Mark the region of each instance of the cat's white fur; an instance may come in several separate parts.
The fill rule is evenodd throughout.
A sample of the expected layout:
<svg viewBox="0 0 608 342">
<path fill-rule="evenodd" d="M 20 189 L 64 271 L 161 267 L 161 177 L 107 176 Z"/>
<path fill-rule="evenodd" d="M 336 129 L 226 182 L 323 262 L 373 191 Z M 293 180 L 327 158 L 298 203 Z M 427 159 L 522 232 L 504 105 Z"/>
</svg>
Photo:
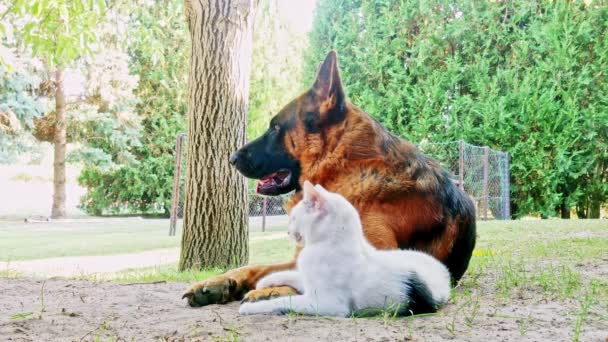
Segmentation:
<svg viewBox="0 0 608 342">
<path fill-rule="evenodd" d="M 303 314 L 338 316 L 348 316 L 357 311 L 368 309 L 397 309 L 403 314 L 408 314 L 415 305 L 412 301 L 411 294 L 420 294 L 421 287 L 434 310 L 446 303 L 450 294 L 450 274 L 444 265 L 428 254 L 409 250 L 377 250 L 364 237 L 359 216 L 355 208 L 341 195 L 327 191 L 321 186 L 305 182 L 303 188 L 304 198 L 291 212 L 288 230 L 289 236 L 304 247 L 297 259 L 297 270 L 276 272 L 265 277 L 257 283 L 257 288 L 287 285 L 297 290 L 301 294 L 250 303 L 242 303 L 239 314 L 285 313 L 291 311 Z"/>
</svg>

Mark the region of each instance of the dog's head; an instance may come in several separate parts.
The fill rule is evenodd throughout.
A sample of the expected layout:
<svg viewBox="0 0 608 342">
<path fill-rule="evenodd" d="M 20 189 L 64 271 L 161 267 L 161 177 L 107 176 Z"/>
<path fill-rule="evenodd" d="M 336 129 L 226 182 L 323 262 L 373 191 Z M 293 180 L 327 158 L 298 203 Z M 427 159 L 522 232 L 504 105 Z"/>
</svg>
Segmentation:
<svg viewBox="0 0 608 342">
<path fill-rule="evenodd" d="M 345 95 L 339 73 L 336 53 L 331 50 L 320 67 L 315 82 L 311 88 L 289 103 L 277 114 L 272 118 L 268 130 L 261 136 L 242 147 L 230 157 L 230 163 L 236 167 L 244 176 L 260 180 L 257 186 L 257 192 L 266 195 L 279 195 L 294 190 L 300 190 L 299 180 L 301 172 L 301 162 L 303 155 L 308 151 L 315 149 L 314 142 L 328 129 L 344 120 L 346 113 Z"/>
</svg>

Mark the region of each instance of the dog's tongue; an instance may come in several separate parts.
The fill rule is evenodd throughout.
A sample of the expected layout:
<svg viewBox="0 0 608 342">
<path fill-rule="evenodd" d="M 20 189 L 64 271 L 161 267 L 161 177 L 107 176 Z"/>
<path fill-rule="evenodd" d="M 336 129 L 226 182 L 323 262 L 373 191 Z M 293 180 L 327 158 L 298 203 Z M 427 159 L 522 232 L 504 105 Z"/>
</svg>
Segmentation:
<svg viewBox="0 0 608 342">
<path fill-rule="evenodd" d="M 259 180 L 256 187 L 256 193 L 260 194 L 262 189 L 267 189 L 277 184 L 275 183 L 274 183 L 273 179 L 270 175 Z"/>
<path fill-rule="evenodd" d="M 279 187 L 284 182 L 286 178 L 289 174 L 289 171 L 283 170 L 276 172 L 262 178 L 258 182 L 256 188 L 256 193 L 261 194 L 265 193 L 269 190 Z"/>
</svg>

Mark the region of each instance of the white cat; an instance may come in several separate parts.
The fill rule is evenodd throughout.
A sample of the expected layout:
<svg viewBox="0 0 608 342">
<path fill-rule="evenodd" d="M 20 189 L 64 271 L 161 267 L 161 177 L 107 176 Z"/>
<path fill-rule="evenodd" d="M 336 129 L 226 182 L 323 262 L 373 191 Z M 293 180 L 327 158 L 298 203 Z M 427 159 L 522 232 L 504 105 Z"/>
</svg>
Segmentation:
<svg viewBox="0 0 608 342">
<path fill-rule="evenodd" d="M 327 191 L 320 185 L 314 186 L 306 180 L 303 187 L 303 199 L 291 211 L 288 233 L 296 242 L 304 246 L 297 259 L 297 270 L 276 272 L 265 277 L 256 284 L 258 289 L 268 287 L 285 285 L 293 287 L 300 295 L 289 296 L 251 303 L 243 303 L 240 307 L 239 314 L 285 313 L 290 312 L 313 315 L 342 316 L 376 314 L 383 310 L 388 310 L 399 315 L 407 315 L 434 312 L 448 301 L 450 293 L 450 274 L 446 267 L 432 256 L 421 252 L 403 250 L 377 250 L 364 237 L 359 216 L 355 208 L 341 195 Z"/>
</svg>

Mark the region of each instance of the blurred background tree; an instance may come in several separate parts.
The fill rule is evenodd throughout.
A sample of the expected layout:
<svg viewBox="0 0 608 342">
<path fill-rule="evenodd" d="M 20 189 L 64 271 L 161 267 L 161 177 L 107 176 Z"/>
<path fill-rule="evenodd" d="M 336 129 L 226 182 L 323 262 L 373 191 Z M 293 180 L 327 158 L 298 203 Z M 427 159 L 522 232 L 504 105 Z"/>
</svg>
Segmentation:
<svg viewBox="0 0 608 342">
<path fill-rule="evenodd" d="M 128 70 L 139 77 L 139 82 L 134 94 L 139 100 L 135 108 L 135 113 L 141 122 L 141 144 L 135 147 L 127 157 L 120 155 L 121 145 L 104 141 L 98 147 L 111 157 L 114 167 L 101 167 L 95 163 L 86 163 L 79 180 L 88 190 L 87 195 L 82 199 L 83 209 L 92 214 L 143 213 L 161 214 L 168 217 L 171 197 L 175 140 L 176 135 L 185 131 L 185 123 L 188 67 L 189 63 L 189 42 L 184 20 L 183 1 L 170 1 L 147 2 L 143 1 L 125 5 L 124 12 L 128 16 L 129 24 L 126 34 L 125 49 L 130 55 Z"/>
<path fill-rule="evenodd" d="M 186 99 L 189 56 L 189 42 L 183 16 L 183 1 L 168 0 L 150 3 L 144 2 L 132 8 L 127 45 L 127 49 L 131 55 L 130 70 L 139 77 L 139 85 L 134 94 L 141 100 L 135 109 L 142 122 L 142 144 L 133 151 L 134 160 L 120 163 L 114 168 L 102 168 L 94 163 L 86 164 L 79 181 L 89 190 L 83 201 L 83 207 L 87 212 L 98 215 L 104 213 L 144 213 L 168 216 L 171 202 L 175 139 L 177 134 L 185 132 Z M 270 118 L 301 89 L 300 78 L 301 53 L 306 45 L 306 37 L 293 31 L 285 22 L 285 18 L 279 15 L 278 0 L 261 0 L 256 15 L 254 34 L 254 47 L 250 88 L 250 104 L 248 134 L 250 138 L 254 138 L 267 128 Z M 111 154 L 121 145 L 106 145 L 103 150 Z"/>
<path fill-rule="evenodd" d="M 446 142 L 460 139 L 511 153 L 512 208 L 517 218 L 525 215 L 598 217 L 608 198 L 608 104 L 606 100 L 608 59 L 608 4 L 604 1 L 481 2 L 469 0 L 368 0 L 317 0 L 313 28 L 308 37 L 294 28 L 294 21 L 280 7 L 301 4 L 282 0 L 260 0 L 255 22 L 248 130 L 250 140 L 266 129 L 271 116 L 312 82 L 318 64 L 329 49 L 337 49 L 347 92 L 353 102 L 380 120 L 388 129 L 412 141 Z M 183 17 L 183 0 L 166 0 L 22 1 L 0 0 L 0 161 L 6 163 L 39 146 L 30 134 L 46 140 L 37 126 L 52 128 L 55 122 L 49 119 L 55 99 L 52 69 L 41 51 L 47 50 L 71 61 L 65 68 L 69 83 L 78 83 L 77 91 L 68 89 L 66 103 L 67 137 L 71 151 L 66 161 L 83 165 L 79 181 L 87 190 L 81 205 L 90 214 L 145 214 L 168 215 L 172 188 L 175 135 L 185 131 L 185 123 L 189 41 Z M 59 45 L 49 45 L 37 32 L 51 28 L 37 25 L 43 10 L 66 8 L 75 28 Z M 47 142 L 55 137 L 47 134 Z"/>
<path fill-rule="evenodd" d="M 78 59 L 92 54 L 93 45 L 98 41 L 96 26 L 102 19 L 105 13 L 105 0 L 83 2 L 66 0 L 38 1 L 31 2 L 23 0 L 16 0 L 3 12 L 3 16 L 9 13 L 19 18 L 19 32 L 18 37 L 22 39 L 23 48 L 42 61 L 49 77 L 46 87 L 49 91 L 45 95 L 53 97 L 55 103 L 54 110 L 39 119 L 35 126 L 36 136 L 53 143 L 54 150 L 54 172 L 53 181 L 54 185 L 53 200 L 51 216 L 55 218 L 63 218 L 66 214 L 65 204 L 66 200 L 66 172 L 67 130 L 68 125 L 66 96 L 64 78 L 65 69 L 74 64 Z M 4 23 L 2 31 L 7 31 Z"/>
</svg>

